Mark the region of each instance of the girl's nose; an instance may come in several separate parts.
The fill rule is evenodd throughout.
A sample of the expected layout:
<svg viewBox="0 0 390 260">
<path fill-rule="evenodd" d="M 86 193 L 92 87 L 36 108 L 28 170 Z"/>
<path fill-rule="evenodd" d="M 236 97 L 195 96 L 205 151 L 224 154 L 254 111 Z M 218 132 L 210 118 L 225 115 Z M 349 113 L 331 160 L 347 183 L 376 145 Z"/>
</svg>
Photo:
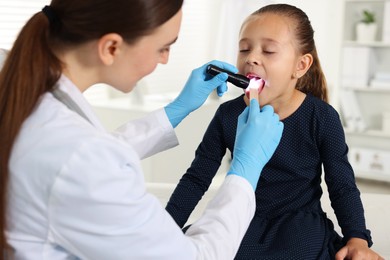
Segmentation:
<svg viewBox="0 0 390 260">
<path fill-rule="evenodd" d="M 252 52 L 253 53 L 251 53 L 247 56 L 246 63 L 250 65 L 259 65 L 260 63 L 260 58 L 256 54 Z"/>
</svg>

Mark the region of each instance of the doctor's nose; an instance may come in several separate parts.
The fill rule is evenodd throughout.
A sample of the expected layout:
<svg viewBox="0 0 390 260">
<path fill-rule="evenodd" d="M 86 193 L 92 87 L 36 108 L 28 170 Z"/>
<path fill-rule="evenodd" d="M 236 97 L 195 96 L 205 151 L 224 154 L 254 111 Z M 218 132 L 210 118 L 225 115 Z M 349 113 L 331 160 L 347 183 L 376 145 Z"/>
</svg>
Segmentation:
<svg viewBox="0 0 390 260">
<path fill-rule="evenodd" d="M 160 54 L 159 61 L 160 64 L 167 64 L 169 59 L 169 56 L 170 52 L 168 51 L 164 51 L 164 52 Z"/>
</svg>

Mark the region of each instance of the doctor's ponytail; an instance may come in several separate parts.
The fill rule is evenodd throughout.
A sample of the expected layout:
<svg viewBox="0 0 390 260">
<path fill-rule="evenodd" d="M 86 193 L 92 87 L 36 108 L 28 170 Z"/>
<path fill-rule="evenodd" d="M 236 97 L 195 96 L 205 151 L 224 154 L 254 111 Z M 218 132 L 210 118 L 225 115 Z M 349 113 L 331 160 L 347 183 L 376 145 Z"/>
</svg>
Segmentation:
<svg viewBox="0 0 390 260">
<path fill-rule="evenodd" d="M 1 209 L 0 226 L 2 232 L 0 238 L 1 248 L 4 253 L 8 249 L 4 232 L 6 225 L 5 213 L 7 197 L 8 166 L 13 144 L 24 120 L 28 117 L 34 108 L 40 96 L 47 91 L 55 84 L 61 74 L 61 65 L 59 61 L 50 51 L 47 38 L 49 23 L 46 17 L 41 13 L 36 13 L 22 29 L 11 50 L 8 54 L 3 67 L 0 73 L 0 161 L 0 181 L 2 186 L 0 189 L 0 205 Z"/>
</svg>

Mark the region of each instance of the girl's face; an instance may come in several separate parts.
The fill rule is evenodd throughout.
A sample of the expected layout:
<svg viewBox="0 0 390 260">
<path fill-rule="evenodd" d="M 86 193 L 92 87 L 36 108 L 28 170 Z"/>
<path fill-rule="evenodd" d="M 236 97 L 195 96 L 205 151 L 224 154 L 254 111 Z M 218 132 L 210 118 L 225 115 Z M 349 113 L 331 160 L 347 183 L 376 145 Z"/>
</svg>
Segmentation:
<svg viewBox="0 0 390 260">
<path fill-rule="evenodd" d="M 260 91 L 259 95 L 260 105 L 263 106 L 267 104 L 276 105 L 293 94 L 297 80 L 295 75 L 299 61 L 299 56 L 294 45 L 294 32 L 292 31 L 291 20 L 279 15 L 269 13 L 255 16 L 250 16 L 243 25 L 239 37 L 239 52 L 237 58 L 237 65 L 240 74 L 246 75 L 248 77 L 261 77 L 265 82 L 265 86 Z"/>
<path fill-rule="evenodd" d="M 130 92 L 139 80 L 154 71 L 158 64 L 166 64 L 168 61 L 170 50 L 170 46 L 177 40 L 182 17 L 182 11 L 180 10 L 176 15 L 156 29 L 152 34 L 140 38 L 135 44 L 129 45 L 125 44 L 121 50 L 122 53 L 115 62 L 115 72 L 111 79 L 111 85 L 120 91 L 125 92 Z"/>
</svg>

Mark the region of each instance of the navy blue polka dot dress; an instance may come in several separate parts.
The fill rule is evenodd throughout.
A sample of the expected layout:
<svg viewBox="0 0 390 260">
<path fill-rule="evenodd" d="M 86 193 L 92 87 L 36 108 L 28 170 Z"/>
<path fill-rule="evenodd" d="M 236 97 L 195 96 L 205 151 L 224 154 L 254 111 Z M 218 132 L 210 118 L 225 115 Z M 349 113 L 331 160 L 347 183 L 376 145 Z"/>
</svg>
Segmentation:
<svg viewBox="0 0 390 260">
<path fill-rule="evenodd" d="M 236 259 L 265 259 L 269 260 L 302 259 L 333 259 L 336 252 L 352 237 L 364 238 L 371 247 L 370 231 L 366 229 L 363 208 L 360 197 L 360 193 L 355 183 L 354 173 L 347 159 L 348 148 L 346 144 L 343 129 L 337 112 L 328 104 L 310 95 L 306 95 L 305 100 L 295 112 L 284 120 L 284 132 L 279 145 L 273 156 L 264 168 L 256 190 L 256 198 L 257 206 L 255 215 L 240 246 Z M 170 199 L 166 208 L 180 227 L 183 227 L 192 211 L 208 188 L 220 165 L 221 161 L 227 150 L 233 152 L 235 138 L 237 119 L 246 106 L 242 96 L 220 105 L 196 151 L 196 155 L 190 167 L 181 179 Z M 335 232 L 333 224 L 322 210 L 320 200 L 322 193 L 321 184 L 322 165 L 332 205 L 343 233 L 343 239 Z"/>
</svg>

